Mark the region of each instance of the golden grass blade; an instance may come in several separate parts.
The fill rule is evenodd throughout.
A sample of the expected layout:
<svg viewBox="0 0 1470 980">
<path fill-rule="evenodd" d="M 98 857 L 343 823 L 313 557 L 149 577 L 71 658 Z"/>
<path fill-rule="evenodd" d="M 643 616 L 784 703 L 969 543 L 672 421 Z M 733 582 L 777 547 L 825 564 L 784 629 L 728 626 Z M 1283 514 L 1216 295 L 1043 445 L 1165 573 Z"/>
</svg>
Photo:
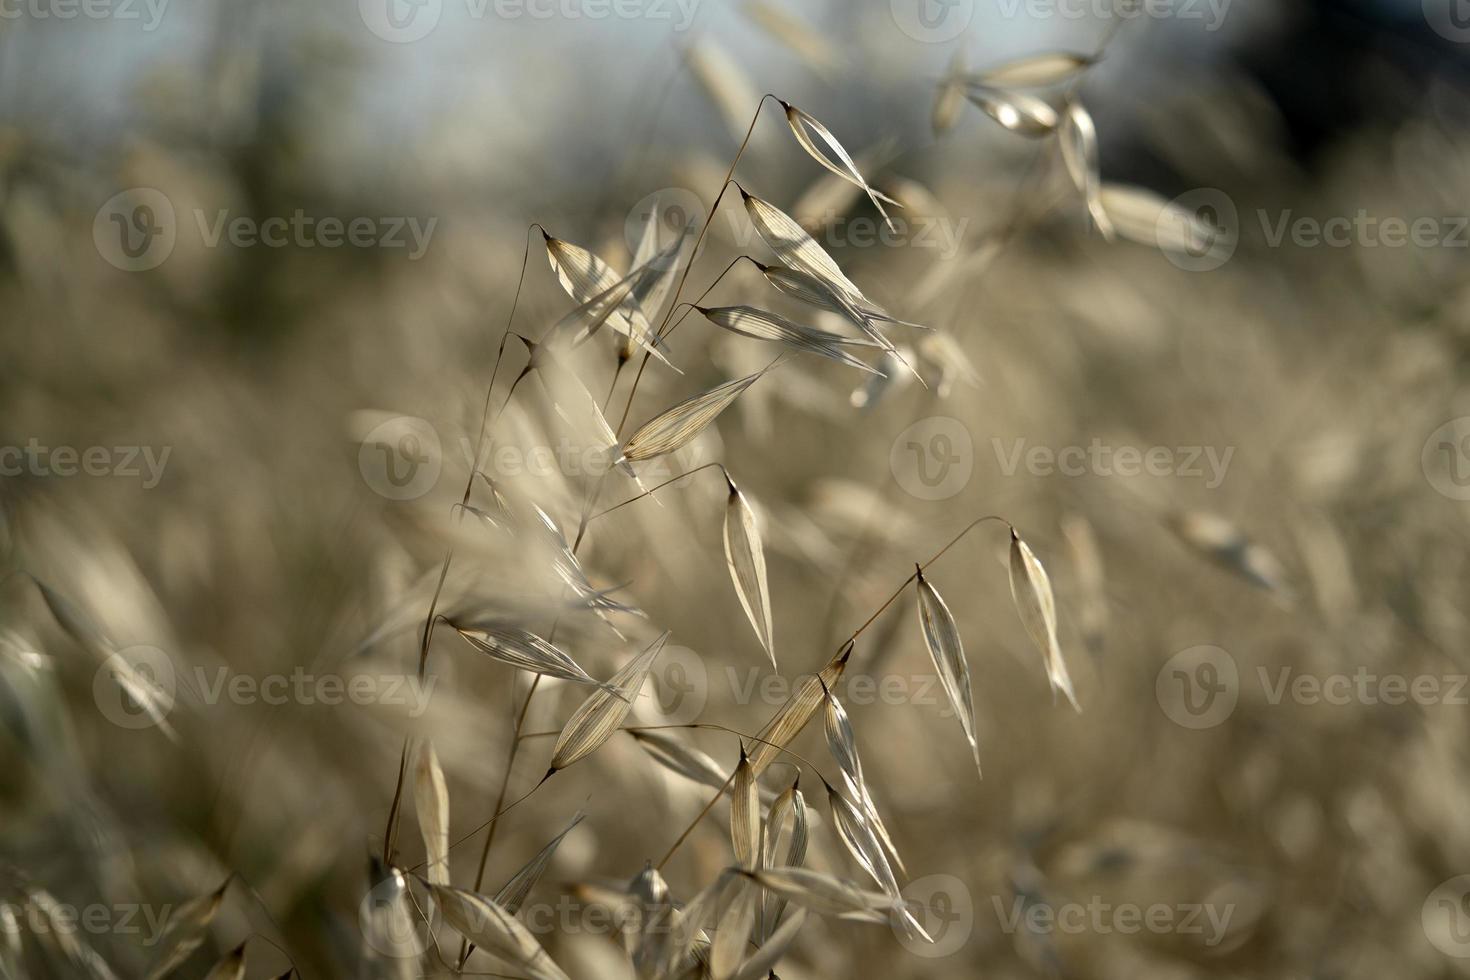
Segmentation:
<svg viewBox="0 0 1470 980">
<path fill-rule="evenodd" d="M 564 769 L 590 754 L 607 741 L 627 716 L 657 656 L 670 634 L 666 630 L 638 656 L 631 660 L 609 680 L 608 687 L 595 692 L 580 705 L 565 725 L 554 748 L 549 773 Z"/>
<path fill-rule="evenodd" d="M 852 881 L 814 870 L 788 867 L 739 872 L 777 896 L 800 906 L 820 913 L 843 916 L 856 916 L 882 921 L 881 917 L 873 917 L 869 913 L 881 913 L 893 907 L 894 900 L 892 896 L 863 889 Z"/>
<path fill-rule="evenodd" d="M 206 976 L 204 980 L 244 980 L 247 966 L 245 944 L 241 943 L 214 966 Z"/>
<path fill-rule="evenodd" d="M 768 202 L 746 192 L 740 185 L 736 184 L 751 220 L 761 237 L 783 264 L 820 280 L 833 289 L 844 294 L 854 303 L 867 302 L 860 289 L 844 275 L 835 261 L 794 219 Z"/>
<path fill-rule="evenodd" d="M 743 867 L 752 868 L 757 866 L 761 840 L 761 817 L 757 782 L 745 751 L 742 745 L 740 761 L 735 772 L 731 794 L 731 834 L 733 850 L 738 864 Z"/>
<path fill-rule="evenodd" d="M 862 189 L 867 195 L 890 229 L 895 230 L 891 219 L 882 204 L 886 203 L 902 207 L 899 202 L 877 190 L 863 177 L 852 157 L 825 125 L 808 113 L 782 100 L 778 100 L 785 112 L 789 128 L 800 145 L 818 163 L 836 176 L 849 182 Z M 813 132 L 823 141 L 835 156 L 836 162 L 818 147 L 812 137 Z"/>
<path fill-rule="evenodd" d="M 1106 241 L 1112 242 L 1115 237 L 1113 226 L 1100 200 L 1099 148 L 1095 125 L 1090 114 L 1080 102 L 1072 101 L 1062 115 L 1060 142 L 1062 157 L 1069 175 L 1083 196 L 1092 223 Z"/>
<path fill-rule="evenodd" d="M 1030 138 L 1041 138 L 1051 135 L 1057 128 L 1060 119 L 1055 109 L 1046 101 L 1024 93 L 1002 91 L 985 87 L 972 87 L 967 93 L 967 98 L 989 115 L 1006 130 Z"/>
<path fill-rule="evenodd" d="M 823 685 L 830 689 L 841 678 L 853 648 L 849 643 L 815 676 L 807 678 L 787 700 L 762 730 L 757 734 L 758 742 L 751 751 L 750 762 L 756 776 L 760 775 L 768 765 L 777 758 L 781 750 L 804 729 L 823 699 Z"/>
<path fill-rule="evenodd" d="M 940 595 L 920 570 L 917 576 L 918 606 L 922 635 L 943 686 L 971 748 L 979 774 L 981 770 L 969 669 L 958 627 L 951 612 Z"/>
<path fill-rule="evenodd" d="M 603 686 L 601 682 L 589 675 L 566 653 L 542 638 L 526 630 L 506 624 L 489 624 L 476 627 L 454 625 L 456 632 L 477 650 L 495 660 L 520 670 L 593 686 Z"/>
<path fill-rule="evenodd" d="M 444 885 L 449 883 L 449 823 L 450 815 L 447 782 L 432 743 L 425 738 L 419 746 L 414 773 L 414 797 L 417 817 L 425 847 L 427 861 L 426 876 L 431 883 Z"/>
<path fill-rule="evenodd" d="M 430 883 L 431 892 L 446 921 L 473 944 L 509 961 L 533 980 L 570 980 L 553 961 L 525 925 L 505 909 L 487 897 L 471 891 Z"/>
<path fill-rule="evenodd" d="M 979 85 L 1006 87 L 1043 87 L 1068 81 L 1097 62 L 1097 57 L 1069 52 L 1054 51 L 1027 56 L 969 76 L 971 81 Z"/>
<path fill-rule="evenodd" d="M 744 138 L 754 106 L 760 101 L 760 94 L 745 72 L 727 50 L 707 38 L 703 38 L 684 52 L 686 61 L 696 81 L 713 103 L 732 138 L 738 142 Z"/>
<path fill-rule="evenodd" d="M 836 48 L 809 25 L 767 0 L 748 0 L 744 5 L 745 13 L 776 40 L 786 46 L 817 74 L 828 75 L 838 62 Z"/>
<path fill-rule="evenodd" d="M 957 48 L 951 58 L 944 77 L 937 87 L 931 113 L 931 126 L 934 136 L 938 138 L 952 129 L 961 114 L 965 101 L 966 88 L 965 73 L 965 58 L 963 49 Z"/>
<path fill-rule="evenodd" d="M 1080 710 L 1057 637 L 1057 619 L 1054 594 L 1046 571 L 1029 547 L 1012 527 L 1009 556 L 1010 581 L 1014 601 L 1026 630 L 1043 657 L 1049 682 L 1054 692 L 1061 691 L 1076 710 Z"/>
<path fill-rule="evenodd" d="M 1105 588 L 1105 573 L 1100 551 L 1092 525 L 1082 515 L 1072 514 L 1064 518 L 1061 525 L 1070 553 L 1079 591 L 1078 624 L 1086 646 L 1093 655 L 1101 653 L 1104 645 L 1109 616 L 1109 609 Z"/>
<path fill-rule="evenodd" d="M 146 976 L 146 980 L 160 980 L 184 962 L 207 938 L 209 927 L 221 908 L 232 877 L 227 879 L 214 892 L 191 899 L 178 908 L 170 917 L 164 933 L 158 942 L 163 951 Z"/>
<path fill-rule="evenodd" d="M 762 646 L 770 658 L 774 670 L 778 670 L 774 650 L 772 615 L 766 566 L 760 530 L 755 514 L 744 495 L 727 475 L 728 496 L 723 529 L 723 539 L 728 568 L 740 602 Z"/>
<path fill-rule="evenodd" d="M 511 915 L 517 914 L 532 888 L 539 882 L 557 849 L 568 834 L 580 824 L 585 817 L 585 813 L 579 811 L 562 831 L 548 843 L 499 890 L 493 900 Z"/>
<path fill-rule="evenodd" d="M 1259 588 L 1275 593 L 1287 600 L 1292 598 L 1291 590 L 1286 586 L 1284 570 L 1279 560 L 1266 548 L 1254 542 L 1236 525 L 1218 514 L 1196 511 L 1173 514 L 1169 520 L 1169 525 L 1179 539 L 1196 552 L 1238 575 Z"/>
<path fill-rule="evenodd" d="M 625 461 L 634 462 L 649 459 L 678 450 L 691 441 L 720 415 L 741 394 L 770 370 L 769 366 L 757 373 L 722 384 L 692 397 L 672 407 L 641 426 L 622 446 L 622 456 Z"/>
</svg>

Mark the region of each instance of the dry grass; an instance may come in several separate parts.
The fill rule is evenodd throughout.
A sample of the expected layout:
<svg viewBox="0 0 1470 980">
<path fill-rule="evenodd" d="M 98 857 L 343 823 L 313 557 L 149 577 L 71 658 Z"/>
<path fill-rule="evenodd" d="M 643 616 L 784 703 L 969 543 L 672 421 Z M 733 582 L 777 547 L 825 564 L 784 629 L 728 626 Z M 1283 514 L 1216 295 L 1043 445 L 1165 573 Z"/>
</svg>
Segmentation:
<svg viewBox="0 0 1470 980">
<path fill-rule="evenodd" d="M 940 104 L 914 101 L 913 120 L 948 132 L 935 147 L 883 148 L 883 126 L 851 137 L 807 90 L 731 108 L 750 87 L 706 37 L 674 77 L 691 100 L 708 89 L 710 126 L 665 133 L 654 105 L 634 113 L 659 133 L 644 172 L 547 173 L 573 203 L 596 183 L 600 207 L 521 214 L 527 196 L 444 228 L 420 263 L 372 255 L 177 248 L 157 271 L 124 273 L 97 259 L 91 209 L 122 186 L 161 186 L 180 209 L 230 186 L 268 214 L 294 198 L 273 156 L 241 161 L 157 141 L 63 173 L 44 141 L 5 141 L 7 274 L 2 282 L 5 445 L 170 447 L 157 487 L 123 476 L 4 476 L 5 622 L 0 638 L 0 737 L 6 757 L 0 977 L 281 976 L 751 977 L 1424 978 L 1466 975 L 1450 879 L 1470 871 L 1466 797 L 1466 509 L 1420 452 L 1440 424 L 1464 412 L 1465 295 L 1453 249 L 1270 248 L 1257 233 L 1256 207 L 1320 214 L 1446 214 L 1465 193 L 1470 144 L 1431 115 L 1346 142 L 1318 180 L 1281 164 L 1266 126 L 1226 128 L 1235 163 L 1214 170 L 1180 149 L 1174 128 L 1255 108 L 1247 94 L 1149 113 L 1144 138 L 1198 186 L 1227 185 L 1240 208 L 1240 243 L 1223 244 L 1193 215 L 1098 168 L 1109 116 L 1081 108 L 1110 90 L 1090 57 L 1053 54 L 939 76 Z M 834 42 L 773 4 L 753 15 L 816 78 L 831 77 Z M 973 218 L 957 254 L 858 241 L 852 220 L 910 229 Z M 1120 474 L 1118 459 L 1060 470 L 1064 448 L 1173 449 L 1169 473 Z M 1350 685 L 1340 704 L 1293 684 L 1366 674 L 1437 692 L 1399 705 Z M 621 210 L 660 184 L 693 183 L 700 214 Z M 397 500 L 381 469 L 414 458 L 439 470 L 420 495 Z M 1201 721 L 1180 681 L 1230 684 L 1233 711 Z M 797 219 L 814 195 L 838 202 L 825 229 Z M 467 192 L 434 205 L 450 216 L 480 207 Z M 97 928 L 67 927 L 68 908 L 99 910 Z M 428 421 L 405 443 L 400 414 Z"/>
</svg>

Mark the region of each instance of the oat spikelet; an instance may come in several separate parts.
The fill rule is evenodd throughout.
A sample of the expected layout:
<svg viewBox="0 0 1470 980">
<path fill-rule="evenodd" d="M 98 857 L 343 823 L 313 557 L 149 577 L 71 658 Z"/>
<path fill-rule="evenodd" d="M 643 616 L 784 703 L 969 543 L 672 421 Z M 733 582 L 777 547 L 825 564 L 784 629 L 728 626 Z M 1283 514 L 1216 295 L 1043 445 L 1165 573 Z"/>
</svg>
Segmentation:
<svg viewBox="0 0 1470 980">
<path fill-rule="evenodd" d="M 1019 58 L 970 76 L 975 83 L 990 86 L 1043 87 L 1068 81 L 1097 62 L 1097 57 L 1070 52 L 1059 52 L 1053 51 Z"/>
<path fill-rule="evenodd" d="M 743 305 L 731 307 L 713 308 L 694 307 L 714 324 L 730 332 L 755 339 L 775 342 L 793 352 L 814 354 L 871 373 L 878 373 L 871 367 L 843 349 L 844 345 L 869 345 L 865 342 L 796 323 L 776 314 Z"/>
<path fill-rule="evenodd" d="M 1105 589 L 1105 576 L 1101 553 L 1092 525 L 1082 515 L 1072 514 L 1064 518 L 1061 526 L 1069 548 L 1080 595 L 1078 614 L 1078 623 L 1086 646 L 1093 655 L 1101 653 L 1104 645 L 1109 616 L 1109 609 Z"/>
<path fill-rule="evenodd" d="M 741 604 L 762 646 L 771 660 L 773 670 L 778 670 L 774 650 L 772 617 L 766 566 L 760 531 L 754 512 L 744 495 L 727 475 L 729 491 L 724 521 L 723 538 L 728 568 Z"/>
<path fill-rule="evenodd" d="M 882 893 L 863 889 L 851 881 L 818 871 L 801 868 L 767 868 L 752 872 L 740 871 L 765 889 L 786 900 L 814 911 L 833 915 L 862 918 L 871 921 L 885 921 L 882 913 L 894 905 L 894 898 Z"/>
<path fill-rule="evenodd" d="M 505 909 L 487 897 L 471 891 L 430 883 L 431 892 L 446 921 L 472 943 L 516 965 L 518 971 L 535 980 L 570 980 L 553 961 L 526 926 Z"/>
<path fill-rule="evenodd" d="M 600 682 L 586 673 L 570 656 L 549 642 L 529 631 L 506 624 L 489 624 L 478 627 L 454 627 L 457 633 L 475 648 L 493 659 L 518 669 L 583 684 L 602 686 Z"/>
<path fill-rule="evenodd" d="M 945 76 L 937 86 L 931 114 L 931 128 L 936 139 L 951 130 L 957 121 L 965 103 L 965 58 L 963 49 L 956 49 L 948 65 Z"/>
<path fill-rule="evenodd" d="M 506 883 L 494 897 L 494 901 L 512 915 L 517 913 L 530 891 L 542 877 L 552 857 L 563 840 L 585 817 L 585 813 L 579 811 L 562 831 L 542 848 L 539 852 Z"/>
<path fill-rule="evenodd" d="M 1036 647 L 1042 653 L 1049 682 L 1054 692 L 1061 691 L 1076 710 L 1080 710 L 1060 647 L 1057 635 L 1057 619 L 1054 594 L 1047 573 L 1030 548 L 1012 527 L 1009 556 L 1009 566 L 1012 595 L 1022 622 Z"/>
<path fill-rule="evenodd" d="M 917 573 L 918 606 L 922 636 L 943 686 L 971 748 L 978 774 L 981 770 L 969 669 L 956 621 L 939 593 L 925 577 L 921 569 Z"/>
<path fill-rule="evenodd" d="M 761 825 L 760 807 L 756 779 L 746 753 L 742 745 L 740 760 L 734 776 L 731 794 L 731 834 L 733 850 L 738 864 L 743 867 L 750 868 L 756 867 L 760 849 Z"/>
<path fill-rule="evenodd" d="M 989 115 L 1006 130 L 1031 138 L 1042 138 L 1050 135 L 1057 129 L 1059 118 L 1057 112 L 1048 102 L 1025 93 L 1004 91 L 985 87 L 976 87 L 967 92 L 967 98 Z"/>
<path fill-rule="evenodd" d="M 1201 256 L 1219 255 L 1232 246 L 1231 234 L 1226 230 L 1212 227 L 1195 214 L 1147 189 L 1132 186 L 1106 183 L 1101 185 L 1098 194 L 1099 203 L 1117 237 L 1170 252 Z"/>
<path fill-rule="evenodd" d="M 769 367 L 757 373 L 730 381 L 694 396 L 670 408 L 641 426 L 622 446 L 623 460 L 634 462 L 649 459 L 678 450 L 691 441 L 720 415 L 741 394 L 764 375 Z"/>
<path fill-rule="evenodd" d="M 630 729 L 629 733 L 653 759 L 670 771 L 710 788 L 723 789 L 727 782 L 727 775 L 709 755 L 678 740 L 664 731 Z"/>
<path fill-rule="evenodd" d="M 809 837 L 809 824 L 805 799 L 799 788 L 799 773 L 791 786 L 781 793 L 771 805 L 765 825 L 762 859 L 762 867 L 799 867 L 804 863 Z M 765 912 L 763 919 L 768 929 L 781 919 L 785 906 L 785 900 L 774 895 L 767 895 L 764 900 Z M 788 812 L 791 818 L 791 828 L 788 836 L 785 827 Z M 784 840 L 786 846 L 783 853 L 781 846 Z"/>
<path fill-rule="evenodd" d="M 833 289 L 844 294 L 855 304 L 868 302 L 859 288 L 844 275 L 835 261 L 794 219 L 768 202 L 748 193 L 737 183 L 749 217 L 763 240 L 785 265 L 819 279 Z"/>
<path fill-rule="evenodd" d="M 895 230 L 892 221 L 883 207 L 884 203 L 902 207 L 900 203 L 872 187 L 862 175 L 852 157 L 825 125 L 808 113 L 782 100 L 778 100 L 786 114 L 788 124 L 794 136 L 803 149 L 815 160 L 834 175 L 855 185 L 865 192 L 890 229 Z M 835 156 L 835 161 L 816 145 L 812 137 L 813 132 L 823 141 Z"/>
<path fill-rule="evenodd" d="M 850 643 L 815 676 L 807 678 L 788 699 L 761 731 L 757 733 L 758 742 L 751 751 L 750 762 L 757 777 L 805 727 L 823 700 L 823 685 L 830 689 L 841 677 L 853 648 Z"/>
<path fill-rule="evenodd" d="M 730 877 L 724 892 L 722 906 L 716 920 L 715 933 L 709 956 L 711 980 L 731 980 L 739 969 L 754 923 L 760 894 L 751 881 L 744 877 Z"/>
<path fill-rule="evenodd" d="M 610 689 L 599 689 L 580 705 L 565 725 L 554 748 L 548 774 L 564 769 L 592 753 L 609 739 L 627 716 L 658 654 L 670 634 L 666 631 L 637 657 L 631 660 L 608 681 Z"/>
<path fill-rule="evenodd" d="M 837 63 L 837 52 L 833 44 L 807 24 L 794 16 L 783 8 L 766 0 L 748 0 L 744 5 L 744 12 L 775 39 L 796 54 L 806 65 L 819 74 L 830 73 Z"/>
<path fill-rule="evenodd" d="M 844 787 L 861 809 L 888 856 L 901 873 L 907 873 L 879 813 L 864 777 L 853 728 L 846 711 L 837 697 L 827 690 L 825 701 L 824 730 L 829 751 L 839 766 Z"/>
<path fill-rule="evenodd" d="M 447 783 L 436 753 L 430 741 L 424 738 L 419 747 L 414 772 L 414 796 L 417 817 L 427 856 L 426 876 L 432 884 L 449 884 L 449 866 L 450 816 Z"/>
<path fill-rule="evenodd" d="M 1107 242 L 1112 242 L 1115 237 L 1112 223 L 1101 203 L 1098 141 L 1095 125 L 1090 114 L 1079 101 L 1072 101 L 1062 115 L 1060 146 L 1063 160 L 1069 175 L 1083 196 L 1092 224 Z"/>
</svg>

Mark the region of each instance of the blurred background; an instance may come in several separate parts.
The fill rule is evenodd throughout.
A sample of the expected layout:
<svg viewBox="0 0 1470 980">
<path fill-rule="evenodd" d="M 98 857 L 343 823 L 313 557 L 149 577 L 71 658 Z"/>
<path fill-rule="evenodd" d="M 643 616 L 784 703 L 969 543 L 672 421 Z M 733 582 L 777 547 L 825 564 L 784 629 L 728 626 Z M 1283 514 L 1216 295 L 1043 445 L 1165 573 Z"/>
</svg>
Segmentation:
<svg viewBox="0 0 1470 980">
<path fill-rule="evenodd" d="M 174 976 L 202 976 L 243 941 L 249 978 L 447 975 L 437 956 L 399 957 L 372 940 L 371 856 L 422 872 L 425 855 L 410 769 L 396 835 L 384 840 L 406 738 L 431 738 L 447 778 L 454 885 L 475 883 L 489 815 L 533 788 L 585 687 L 519 676 L 440 626 L 419 679 L 420 630 L 450 549 L 438 611 L 545 632 L 602 679 L 665 629 L 673 633 L 628 724 L 720 726 L 750 735 L 926 560 L 980 515 L 1012 521 L 1050 572 L 1079 713 L 1054 695 L 1010 595 L 1003 525 L 981 524 L 925 573 L 957 617 L 972 675 L 982 781 L 924 648 L 912 585 L 857 639 L 843 693 L 871 787 L 936 943 L 879 925 L 812 916 L 776 970 L 781 977 L 1428 978 L 1470 976 L 1470 624 L 1463 601 L 1470 560 L 1469 13 L 1462 0 L 1164 0 L 1116 6 L 1109 0 L 369 0 L 292 5 L 253 0 L 2 0 L 0 7 L 0 637 L 1 974 L 19 977 L 147 976 L 175 945 L 164 924 L 192 937 Z M 874 185 L 901 203 L 891 232 L 861 190 L 822 170 L 767 101 L 733 172 L 743 188 L 797 217 L 866 295 L 904 322 L 889 333 L 925 384 L 889 357 L 886 379 L 806 355 L 788 358 L 683 450 L 639 467 L 645 487 L 720 460 L 757 510 L 769 573 L 777 673 L 747 621 L 723 558 L 726 487 L 710 468 L 582 526 L 581 519 L 640 492 L 621 471 L 598 477 L 591 433 L 550 379 L 522 378 L 528 349 L 505 330 L 536 339 L 576 305 L 548 266 L 540 227 L 627 272 L 652 214 L 661 246 L 702 223 L 767 91 L 822 120 Z M 620 734 L 499 820 L 481 891 L 493 893 L 582 810 L 522 913 L 570 977 L 638 977 L 612 930 L 588 922 L 590 901 L 665 856 L 712 794 Z M 608 330 L 563 358 L 621 436 L 681 399 L 770 363 L 774 345 L 733 335 L 691 315 L 668 341 L 674 364 L 622 365 Z M 935 101 L 948 82 L 1045 51 L 1098 58 L 1057 83 L 1016 90 L 1089 109 L 1113 241 L 1098 232 L 1053 132 L 1031 133 L 976 100 Z M 774 261 L 732 190 L 723 196 L 677 298 L 757 306 L 836 329 L 730 260 Z M 672 896 L 687 901 L 733 860 L 721 804 L 662 866 Z M 644 614 L 568 612 L 532 504 L 571 542 L 591 584 Z M 802 773 L 814 820 L 810 866 L 863 880 L 835 834 L 815 771 Z M 665 730 L 732 770 L 741 737 L 721 729 Z M 1204 252 L 1169 248 L 1163 218 L 1185 214 L 1222 233 Z M 815 723 L 791 747 L 830 779 L 836 770 Z M 118 680 L 118 654 L 165 693 L 158 701 Z M 217 914 L 180 907 L 229 883 Z M 478 952 L 465 973 L 521 975 Z M 793 775 L 788 758 L 762 780 L 778 793 Z M 494 451 L 471 475 L 485 417 Z M 459 938 L 438 925 L 450 965 Z"/>
</svg>

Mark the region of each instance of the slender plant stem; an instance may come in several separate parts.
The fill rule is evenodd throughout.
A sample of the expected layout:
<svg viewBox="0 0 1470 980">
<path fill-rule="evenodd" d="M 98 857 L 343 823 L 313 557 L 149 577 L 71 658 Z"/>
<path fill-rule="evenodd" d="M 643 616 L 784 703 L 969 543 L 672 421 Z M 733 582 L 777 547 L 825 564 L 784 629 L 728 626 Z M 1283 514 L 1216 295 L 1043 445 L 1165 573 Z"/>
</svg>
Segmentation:
<svg viewBox="0 0 1470 980">
<path fill-rule="evenodd" d="M 777 98 L 769 92 L 762 95 L 745 134 L 729 167 L 726 176 L 698 234 L 688 262 L 680 276 L 673 295 L 674 304 L 665 315 L 658 331 L 660 337 L 664 336 L 663 328 L 667 323 L 677 303 L 698 256 L 698 250 L 708 231 L 719 206 L 733 178 L 734 171 L 748 146 L 756 124 L 767 100 Z M 645 352 L 632 387 L 617 431 L 620 436 L 627 419 L 638 385 L 652 353 Z"/>
<path fill-rule="evenodd" d="M 534 222 L 527 230 L 522 262 L 515 292 L 486 392 L 476 444 L 476 451 L 459 507 L 455 509 L 455 529 L 461 525 L 465 507 L 469 502 L 490 422 L 489 412 L 495 386 L 524 283 L 529 258 L 532 229 L 539 229 L 545 234 L 544 228 Z M 383 863 L 391 864 L 402 799 L 408 754 L 409 738 L 405 736 L 401 748 L 399 768 L 384 834 Z M 452 542 L 444 558 L 436 586 L 430 601 L 422 636 L 417 676 L 422 679 L 425 675 L 437 607 L 454 555 L 454 547 Z M 512 385 L 506 404 L 523 374 L 524 370 Z"/>
</svg>

